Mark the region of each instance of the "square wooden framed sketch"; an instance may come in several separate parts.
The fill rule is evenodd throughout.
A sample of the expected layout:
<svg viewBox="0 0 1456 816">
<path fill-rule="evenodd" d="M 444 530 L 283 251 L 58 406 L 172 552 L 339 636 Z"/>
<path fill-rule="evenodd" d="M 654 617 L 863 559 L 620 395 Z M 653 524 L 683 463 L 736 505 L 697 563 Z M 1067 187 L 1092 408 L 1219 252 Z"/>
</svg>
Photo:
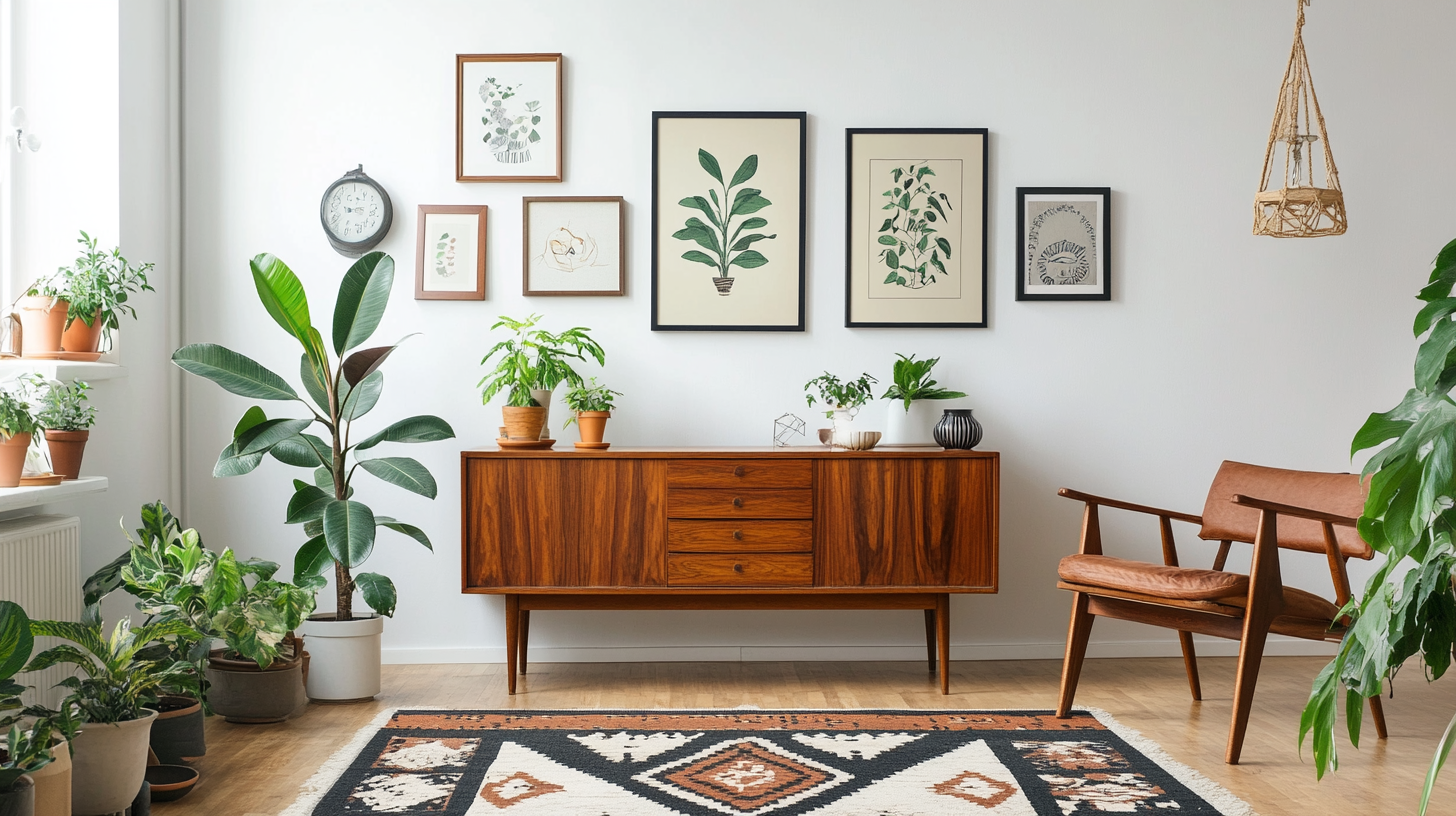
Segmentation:
<svg viewBox="0 0 1456 816">
<path fill-rule="evenodd" d="M 483 205 L 419 205 L 417 220 L 417 263 L 415 283 L 415 300 L 485 300 L 487 233 L 487 207 Z"/>
<path fill-rule="evenodd" d="M 592 197 L 591 196 L 523 197 L 523 296 L 619 296 L 625 294 L 625 200 L 619 196 Z"/>
<path fill-rule="evenodd" d="M 464 54 L 456 56 L 456 180 L 460 182 L 562 182 L 563 111 L 562 106 L 562 54 Z"/>
<path fill-rule="evenodd" d="M 1046 301 L 1111 300 L 1110 203 L 1111 191 L 1106 187 L 1017 187 L 1017 235 L 1016 300 L 1021 301 Z"/>
<path fill-rule="evenodd" d="M 652 295 L 652 331 L 804 331 L 804 274 L 806 113 L 802 112 L 653 112 Z"/>
<path fill-rule="evenodd" d="M 847 193 L 845 326 L 850 327 L 986 327 L 987 130 L 983 128 L 935 128 L 901 129 L 846 129 Z"/>
</svg>

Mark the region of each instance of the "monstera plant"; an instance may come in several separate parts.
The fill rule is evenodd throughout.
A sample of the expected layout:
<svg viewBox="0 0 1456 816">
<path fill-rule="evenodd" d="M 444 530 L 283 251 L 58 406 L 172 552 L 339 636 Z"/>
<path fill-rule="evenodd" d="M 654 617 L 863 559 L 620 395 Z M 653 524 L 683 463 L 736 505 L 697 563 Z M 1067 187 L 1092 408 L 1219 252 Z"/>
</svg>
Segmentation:
<svg viewBox="0 0 1456 816">
<path fill-rule="evenodd" d="M 1429 680 L 1439 679 L 1451 665 L 1456 638 L 1456 598 L 1452 583 L 1456 560 L 1456 403 L 1450 395 L 1456 380 L 1456 240 L 1441 249 L 1427 285 L 1417 296 L 1424 304 L 1414 320 L 1414 336 L 1425 337 L 1416 354 L 1413 387 L 1393 410 L 1371 415 L 1352 441 L 1352 454 L 1391 442 L 1369 458 L 1362 474 L 1370 478 L 1367 501 L 1357 526 L 1361 537 L 1386 558 L 1359 596 L 1343 610 L 1354 619 L 1335 657 L 1318 676 L 1301 719 L 1300 742 L 1312 733 L 1317 776 L 1339 767 L 1334 735 L 1340 685 L 1345 686 L 1344 704 L 1350 741 L 1358 746 L 1363 700 L 1381 693 L 1383 685 L 1408 659 L 1419 655 Z M 1456 741 L 1456 721 L 1454 717 L 1436 749 L 1424 786 L 1420 813 L 1425 814 L 1435 778 Z"/>
<path fill-rule="evenodd" d="M 295 556 L 294 583 L 318 590 L 326 583 L 321 574 L 332 565 L 336 592 L 335 622 L 352 621 L 355 590 L 378 615 L 392 616 L 397 591 L 389 578 L 375 572 L 356 572 L 373 551 L 378 527 L 398 532 L 432 549 L 428 536 L 418 527 L 376 513 L 354 497 L 353 480 L 360 470 L 385 482 L 433 500 L 438 485 L 425 466 L 413 458 L 371 455 L 383 443 L 419 443 L 454 438 L 452 427 L 437 416 L 421 415 L 398 420 L 363 438 L 353 432 L 353 423 L 368 415 L 380 399 L 384 383 L 381 367 L 400 343 L 359 349 L 377 329 L 386 308 L 394 277 L 394 262 L 388 255 L 372 251 L 353 264 L 341 281 L 333 314 L 331 346 L 313 324 L 303 285 L 289 267 L 271 254 L 260 254 L 250 262 L 257 294 L 268 314 L 302 345 L 300 377 L 307 399 L 278 375 L 248 357 L 218 345 L 204 343 L 185 346 L 171 359 L 186 371 L 210 379 L 228 391 L 252 399 L 298 403 L 308 412 L 304 417 L 268 417 L 259 405 L 249 408 L 234 429 L 233 439 L 223 450 L 213 472 L 220 477 L 242 475 L 257 468 L 265 455 L 311 472 L 311 480 L 293 480 L 295 491 L 287 507 L 286 524 L 302 524 L 308 537 Z"/>
</svg>

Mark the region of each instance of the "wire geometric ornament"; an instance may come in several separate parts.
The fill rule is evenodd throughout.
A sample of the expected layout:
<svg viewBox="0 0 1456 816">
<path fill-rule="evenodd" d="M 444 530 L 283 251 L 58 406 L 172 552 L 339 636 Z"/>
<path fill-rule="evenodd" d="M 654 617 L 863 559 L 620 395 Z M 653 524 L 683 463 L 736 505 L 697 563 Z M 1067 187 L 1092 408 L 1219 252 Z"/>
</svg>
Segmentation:
<svg viewBox="0 0 1456 816">
<path fill-rule="evenodd" d="M 775 420 L 773 441 L 774 447 L 789 447 L 792 443 L 792 437 L 795 433 L 800 436 L 805 436 L 806 422 L 792 413 L 786 413 Z"/>
<path fill-rule="evenodd" d="M 1255 200 L 1253 234 L 1277 237 L 1317 237 L 1343 234 L 1347 227 L 1345 204 L 1324 121 L 1314 88 L 1302 36 L 1305 20 L 1304 7 L 1310 0 L 1296 0 L 1298 12 L 1293 47 L 1284 77 L 1266 151 L 1260 187 Z M 1279 189 L 1271 189 L 1276 143 L 1283 142 L 1284 163 Z M 1315 179 L 1315 142 L 1322 142 L 1324 187 L 1317 186 Z"/>
</svg>

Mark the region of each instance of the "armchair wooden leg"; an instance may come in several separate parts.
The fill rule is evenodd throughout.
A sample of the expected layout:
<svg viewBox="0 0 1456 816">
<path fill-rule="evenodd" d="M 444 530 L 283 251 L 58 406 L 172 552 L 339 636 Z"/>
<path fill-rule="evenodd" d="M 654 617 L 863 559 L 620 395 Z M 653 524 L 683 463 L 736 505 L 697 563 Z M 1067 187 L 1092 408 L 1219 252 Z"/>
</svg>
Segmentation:
<svg viewBox="0 0 1456 816">
<path fill-rule="evenodd" d="M 924 613 L 927 651 L 928 655 L 928 669 L 930 673 L 935 674 L 937 667 L 937 650 L 936 637 L 937 617 L 935 609 L 925 609 Z"/>
<path fill-rule="evenodd" d="M 1193 701 L 1201 701 L 1201 688 L 1194 645 L 1191 632 L 1179 631 L 1180 642 L 1191 693 Z"/>
<path fill-rule="evenodd" d="M 1368 698 L 1369 705 L 1376 730 L 1379 739 L 1387 739 L 1388 735 L 1382 701 L 1379 695 Z"/>
<path fill-rule="evenodd" d="M 514 695 L 516 691 L 517 671 L 517 656 L 520 618 L 519 601 L 519 596 L 514 594 L 507 594 L 505 598 L 506 602 L 506 642 L 507 678 L 508 694 Z"/>
<path fill-rule="evenodd" d="M 1246 625 L 1240 649 L 1234 695 L 1232 721 L 1226 749 L 1226 762 L 1231 765 L 1238 764 L 1252 706 L 1252 702 L 1268 631 L 1268 620 L 1254 625 Z"/>
<path fill-rule="evenodd" d="M 1057 718 L 1066 718 L 1072 706 L 1094 618 L 1088 610 L 1088 597 L 1083 593 L 1078 592 L 1073 594 L 1073 605 L 1064 659 L 1059 700 L 1056 714 Z"/>
<path fill-rule="evenodd" d="M 523 675 L 527 673 L 527 657 L 529 630 L 530 610 L 520 610 L 520 617 L 518 660 L 519 673 Z"/>
</svg>

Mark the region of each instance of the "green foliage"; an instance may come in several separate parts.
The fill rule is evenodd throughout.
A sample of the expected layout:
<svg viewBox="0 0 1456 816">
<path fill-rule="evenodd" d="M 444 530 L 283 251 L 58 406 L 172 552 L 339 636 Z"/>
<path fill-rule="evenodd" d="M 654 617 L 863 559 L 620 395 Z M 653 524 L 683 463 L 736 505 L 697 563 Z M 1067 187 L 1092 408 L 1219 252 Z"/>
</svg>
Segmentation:
<svg viewBox="0 0 1456 816">
<path fill-rule="evenodd" d="M 577 412 L 600 412 L 614 410 L 614 397 L 623 395 L 598 383 L 593 376 L 588 383 L 576 384 L 569 388 L 564 396 L 564 401 L 572 413 L 562 427 L 568 426 L 575 421 Z"/>
<path fill-rule="evenodd" d="M 866 373 L 862 374 L 856 379 L 843 382 L 836 376 L 827 372 L 807 382 L 804 387 L 806 394 L 807 404 L 812 407 L 815 403 L 815 396 L 809 391 L 817 387 L 820 398 L 826 405 L 835 408 L 851 409 L 862 406 L 873 398 L 873 385 L 879 381 Z M 826 411 L 826 417 L 833 417 L 833 410 Z"/>
<path fill-rule="evenodd" d="M 908 357 L 902 354 L 897 354 L 898 359 L 893 366 L 893 383 L 880 398 L 902 400 L 907 414 L 914 400 L 937 400 L 963 398 L 968 395 L 964 393 L 936 387 L 936 381 L 928 378 L 932 369 L 938 363 L 940 358 L 933 358 L 917 361 L 913 354 Z"/>
<path fill-rule="evenodd" d="M 38 409 L 35 413 L 35 420 L 39 427 L 50 430 L 80 431 L 89 429 L 95 423 L 95 408 L 89 405 L 87 393 L 91 387 L 85 382 L 78 380 L 68 383 L 46 380 L 39 375 L 34 375 L 33 382 L 38 386 L 44 386 L 44 390 L 40 392 Z"/>
<path fill-rule="evenodd" d="M 603 366 L 606 354 L 601 346 L 588 335 L 589 327 L 574 327 L 559 333 L 552 333 L 534 327 L 544 318 L 539 314 L 531 314 L 526 320 L 518 320 L 502 315 L 491 331 L 504 327 L 514 332 L 514 336 L 495 344 L 480 362 L 484 366 L 499 354 L 496 367 L 476 384 L 482 389 L 482 403 L 487 403 L 497 394 L 504 390 L 508 392 L 507 405 L 511 407 L 532 407 L 538 405 L 530 393 L 532 389 L 549 390 L 564 381 L 576 388 L 584 382 L 571 365 L 570 360 L 584 361 L 589 356 Z"/>
<path fill-rule="evenodd" d="M 1414 370 L 1415 385 L 1391 411 L 1371 415 L 1353 439 L 1351 454 L 1386 444 L 1369 459 L 1362 474 L 1369 478 L 1369 493 L 1357 527 L 1362 538 L 1386 558 L 1359 596 L 1342 610 L 1354 620 L 1335 657 L 1317 677 L 1301 719 L 1299 741 L 1311 736 L 1317 776 L 1339 767 L 1334 734 L 1341 685 L 1350 742 L 1358 746 L 1362 701 L 1381 693 L 1384 683 L 1409 659 L 1419 655 L 1429 681 L 1437 679 L 1450 668 L 1456 639 L 1456 597 L 1451 582 L 1456 563 L 1456 505 L 1456 404 L 1449 393 L 1456 384 L 1456 299 L 1451 296 L 1456 279 L 1456 240 L 1441 249 L 1427 285 L 1418 296 L 1425 304 L 1416 317 L 1413 334 L 1426 337 L 1418 349 Z M 1424 814 L 1433 782 L 1455 737 L 1449 728 L 1432 763 L 1420 811 Z"/>
<path fill-rule="evenodd" d="M 15 682 L 12 678 L 21 671 L 31 656 L 34 644 L 30 629 L 31 621 L 19 605 L 9 601 L 0 601 L 0 728 L 12 725 L 19 718 L 11 713 L 22 709 L 20 697 L 27 687 Z M 0 783 L 0 790 L 4 790 L 4 785 Z"/>
<path fill-rule="evenodd" d="M 756 242 L 776 238 L 776 234 L 768 235 L 752 231 L 766 227 L 769 221 L 757 215 L 734 224 L 734 217 L 751 215 L 771 205 L 770 201 L 761 195 L 762 190 L 740 186 L 756 175 L 759 157 L 755 154 L 745 157 L 730 181 L 725 182 L 717 159 L 705 150 L 698 149 L 699 164 L 720 186 L 722 197 L 712 188 L 707 197 L 693 196 L 681 199 L 678 205 L 701 212 L 708 218 L 709 224 L 695 216 L 687 218 L 684 227 L 673 234 L 674 239 L 695 242 L 711 255 L 699 250 L 687 250 L 681 258 L 716 268 L 719 277 L 728 277 L 729 267 L 736 266 L 745 269 L 757 268 L 768 263 L 768 259 L 750 246 Z"/>
<path fill-rule="evenodd" d="M 939 235 L 934 224 L 945 222 L 947 209 L 953 209 L 945 193 L 936 193 L 925 178 L 936 174 L 927 164 L 917 163 L 905 168 L 895 168 L 891 171 L 893 186 L 881 194 L 889 200 L 881 209 L 893 211 L 878 230 L 879 257 L 890 272 L 882 282 L 912 289 L 920 289 L 937 281 L 937 274 L 948 274 L 943 261 L 952 256 L 952 246 L 946 238 Z"/>
<path fill-rule="evenodd" d="M 28 403 L 20 396 L 7 389 L 0 389 L 0 435 L 7 440 L 19 433 L 33 433 L 39 428 Z"/>
<path fill-rule="evenodd" d="M 295 493 L 289 504 L 287 523 L 304 523 L 307 537 L 295 558 L 295 566 L 307 565 L 307 571 L 295 571 L 295 584 L 315 591 L 325 585 L 326 554 L 333 556 L 337 621 L 352 620 L 353 594 L 360 587 L 351 573 L 372 551 L 374 525 L 325 524 L 322 519 L 343 513 L 354 519 L 373 511 L 352 499 L 354 474 L 361 469 L 390 483 L 433 497 L 433 479 L 416 460 L 364 459 L 358 453 L 386 442 L 415 443 L 454 438 L 453 428 L 439 417 L 419 416 L 398 422 L 354 444 L 351 424 L 375 408 L 383 388 L 382 366 L 400 344 L 359 349 L 370 338 L 382 319 L 394 278 L 394 261 L 382 252 L 370 252 L 354 263 L 341 281 L 333 314 L 330 347 L 313 324 L 304 287 L 289 267 L 273 255 L 260 254 L 249 263 L 259 300 L 273 320 L 302 345 L 300 375 L 307 398 L 301 397 L 282 377 L 239 353 L 211 344 L 193 344 L 174 352 L 173 361 L 184 370 L 211 380 L 232 393 L 255 399 L 300 402 L 312 416 L 301 418 L 269 418 L 259 405 L 249 409 L 234 430 L 234 439 L 221 453 L 213 475 L 223 477 L 252 472 L 267 454 L 287 465 L 313 470 L 314 485 L 295 480 Z M 395 604 L 371 588 L 363 597 L 380 614 L 391 615 Z M 259 613 L 242 615 L 225 627 L 246 634 L 248 626 L 266 622 Z M 408 536 L 429 542 L 418 528 L 409 527 Z M 316 424 L 324 429 L 320 435 L 305 432 Z M 274 604 L 289 604 L 280 594 Z"/>
<path fill-rule="evenodd" d="M 21 776 L 40 770 L 50 763 L 51 729 L 43 723 L 37 723 L 35 727 L 23 731 L 17 724 L 11 727 L 4 742 L 5 756 L 0 761 L 0 794 L 12 791 Z"/>
<path fill-rule="evenodd" d="M 78 239 L 84 250 L 71 267 L 63 267 L 50 277 L 32 286 L 28 294 L 63 299 L 68 302 L 66 328 L 79 319 L 88 326 L 95 326 L 95 320 L 99 319 L 109 342 L 111 331 L 118 329 L 121 315 L 136 317 L 135 308 L 127 302 L 131 295 L 146 291 L 156 291 L 149 285 L 146 275 L 155 265 L 149 262 L 135 267 L 121 255 L 118 247 L 105 252 L 97 249 L 97 241 L 82 230 Z"/>
</svg>

